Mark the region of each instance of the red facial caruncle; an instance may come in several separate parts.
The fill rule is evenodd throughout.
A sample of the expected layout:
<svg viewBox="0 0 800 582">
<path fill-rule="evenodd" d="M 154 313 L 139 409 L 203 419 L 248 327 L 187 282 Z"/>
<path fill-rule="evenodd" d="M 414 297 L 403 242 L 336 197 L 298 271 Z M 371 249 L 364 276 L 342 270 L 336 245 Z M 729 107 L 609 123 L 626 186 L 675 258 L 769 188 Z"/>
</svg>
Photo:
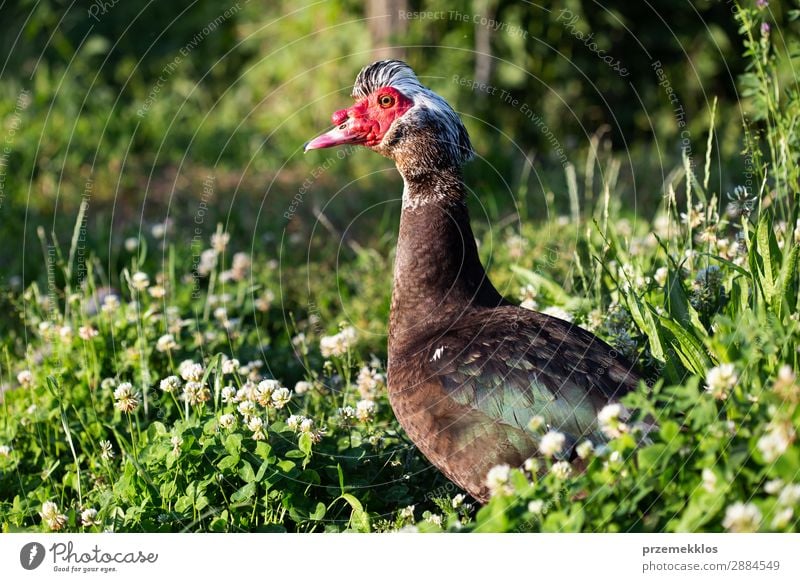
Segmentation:
<svg viewBox="0 0 800 582">
<path fill-rule="evenodd" d="M 349 108 L 336 111 L 332 117 L 335 128 L 328 132 L 319 136 L 306 144 L 304 151 L 331 147 L 339 145 L 351 144 L 364 145 L 370 147 L 380 144 L 393 122 L 407 112 L 413 105 L 413 101 L 392 87 L 384 87 L 375 91 Z"/>
</svg>

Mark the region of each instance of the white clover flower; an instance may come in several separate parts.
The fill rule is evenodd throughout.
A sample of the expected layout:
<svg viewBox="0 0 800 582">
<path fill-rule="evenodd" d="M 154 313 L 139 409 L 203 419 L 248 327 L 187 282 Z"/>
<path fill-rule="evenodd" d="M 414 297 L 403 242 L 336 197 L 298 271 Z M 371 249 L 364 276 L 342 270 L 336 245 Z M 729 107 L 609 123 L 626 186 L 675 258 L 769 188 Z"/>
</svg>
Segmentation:
<svg viewBox="0 0 800 582">
<path fill-rule="evenodd" d="M 535 515 L 541 515 L 544 511 L 545 505 L 543 500 L 533 500 L 528 503 L 527 508 L 529 512 Z"/>
<path fill-rule="evenodd" d="M 342 421 L 346 422 L 350 422 L 354 420 L 356 415 L 354 407 L 349 406 L 345 406 L 338 409 L 338 414 L 342 420 Z"/>
<path fill-rule="evenodd" d="M 234 386 L 229 385 L 222 388 L 221 393 L 221 399 L 223 403 L 230 403 L 235 402 L 236 398 L 237 391 Z"/>
<path fill-rule="evenodd" d="M 263 429 L 263 421 L 260 417 L 254 416 L 248 420 L 247 425 L 248 429 L 253 433 L 251 437 L 255 440 L 265 440 L 265 435 Z"/>
<path fill-rule="evenodd" d="M 593 454 L 594 450 L 594 446 L 592 442 L 588 440 L 583 440 L 576 448 L 576 453 L 578 457 L 584 460 L 588 458 Z"/>
<path fill-rule="evenodd" d="M 127 413 L 131 413 L 137 408 L 139 403 L 138 398 L 138 394 L 134 392 L 132 384 L 128 382 L 124 382 L 119 384 L 114 391 L 115 407 L 122 412 Z"/>
<path fill-rule="evenodd" d="M 780 367 L 775 382 L 776 384 L 780 383 L 791 384 L 796 382 L 797 378 L 795 373 L 792 369 L 788 364 L 785 364 Z"/>
<path fill-rule="evenodd" d="M 181 381 L 179 377 L 174 375 L 172 375 L 165 378 L 160 381 L 159 386 L 162 391 L 166 393 L 174 393 L 181 388 Z"/>
<path fill-rule="evenodd" d="M 562 480 L 567 479 L 571 475 L 572 471 L 571 465 L 566 461 L 558 461 L 551 466 L 550 471 L 555 477 Z"/>
<path fill-rule="evenodd" d="M 310 433 L 314 430 L 315 426 L 313 419 L 307 418 L 303 418 L 300 422 L 299 428 L 301 432 L 306 433 Z"/>
<path fill-rule="evenodd" d="M 718 400 L 725 400 L 738 381 L 738 376 L 736 373 L 734 364 L 726 363 L 715 367 L 707 372 L 705 390 Z"/>
<path fill-rule="evenodd" d="M 792 520 L 794 515 L 794 510 L 790 507 L 782 509 L 775 514 L 771 523 L 771 527 L 774 529 L 782 529 L 786 527 L 790 524 Z"/>
<path fill-rule="evenodd" d="M 222 253 L 226 248 L 230 240 L 230 234 L 226 232 L 220 232 L 212 234 L 210 239 L 212 248 L 218 253 Z"/>
<path fill-rule="evenodd" d="M 737 502 L 727 507 L 725 515 L 722 524 L 725 529 L 732 532 L 741 533 L 758 531 L 762 519 L 762 515 L 760 511 L 754 504 L 750 503 Z"/>
<path fill-rule="evenodd" d="M 519 299 L 521 302 L 532 301 L 535 305 L 536 301 L 535 300 L 538 294 L 537 288 L 533 285 L 528 284 L 521 287 L 519 294 Z"/>
<path fill-rule="evenodd" d="M 45 520 L 50 519 L 54 517 L 58 514 L 58 507 L 56 503 L 51 501 L 47 501 L 43 503 L 42 508 L 40 512 L 40 516 Z"/>
<path fill-rule="evenodd" d="M 243 417 L 247 421 L 256 414 L 256 407 L 255 403 L 249 400 L 244 401 L 240 402 L 237 408 L 239 412 Z"/>
<path fill-rule="evenodd" d="M 265 290 L 254 302 L 254 306 L 258 311 L 265 312 L 269 311 L 275 299 L 275 294 L 270 290 Z"/>
<path fill-rule="evenodd" d="M 700 227 L 704 222 L 705 218 L 703 210 L 703 204 L 700 203 L 695 206 L 690 208 L 685 212 L 680 213 L 681 222 L 693 229 Z"/>
<path fill-rule="evenodd" d="M 364 399 L 372 399 L 377 395 L 378 391 L 384 384 L 384 379 L 382 375 L 368 366 L 363 366 L 359 372 L 356 383 L 359 394 Z"/>
<path fill-rule="evenodd" d="M 531 431 L 536 432 L 540 430 L 545 424 L 545 420 L 543 416 L 539 415 L 534 415 L 528 423 L 528 427 Z"/>
<path fill-rule="evenodd" d="M 237 373 L 240 367 L 240 363 L 239 360 L 234 358 L 235 359 L 227 359 L 222 362 L 222 374 L 232 374 Z"/>
<path fill-rule="evenodd" d="M 85 325 L 79 327 L 78 335 L 81 339 L 85 341 L 89 341 L 95 337 L 97 337 L 99 334 L 98 330 L 91 326 Z"/>
<path fill-rule="evenodd" d="M 617 403 L 612 403 L 604 407 L 598 414 L 597 418 L 600 429 L 608 438 L 616 438 L 629 431 L 627 424 L 622 421 L 627 420 L 629 415 L 627 410 L 621 405 Z"/>
<path fill-rule="evenodd" d="M 142 272 L 137 272 L 132 275 L 131 279 L 131 283 L 133 288 L 140 291 L 146 289 L 149 285 L 149 277 L 146 273 Z"/>
<path fill-rule="evenodd" d="M 293 415 L 295 414 L 289 416 L 286 422 L 288 428 L 294 432 L 295 432 L 299 429 L 301 424 L 306 418 L 302 415 Z"/>
<path fill-rule="evenodd" d="M 800 387 L 797 382 L 797 377 L 795 373 L 789 365 L 783 365 L 779 370 L 772 388 L 774 392 L 784 400 L 795 402 L 800 398 Z"/>
<path fill-rule="evenodd" d="M 211 397 L 210 391 L 206 385 L 201 382 L 193 381 L 187 381 L 183 389 L 183 398 L 191 405 L 197 405 L 209 401 Z"/>
<path fill-rule="evenodd" d="M 191 360 L 183 360 L 178 367 L 178 372 L 184 381 L 200 381 L 202 378 L 204 373 L 204 369 L 202 365 Z"/>
<path fill-rule="evenodd" d="M 175 457 L 180 455 L 180 448 L 183 443 L 183 439 L 178 435 L 173 435 L 170 440 L 172 447 L 172 453 Z"/>
<path fill-rule="evenodd" d="M 178 347 L 173 334 L 166 334 L 159 337 L 156 343 L 156 347 L 157 351 L 161 352 L 165 352 L 173 350 Z"/>
<path fill-rule="evenodd" d="M 115 455 L 112 444 L 107 440 L 103 440 L 99 442 L 100 450 L 100 455 L 101 459 L 105 461 L 109 461 L 113 459 Z"/>
<path fill-rule="evenodd" d="M 539 443 L 539 451 L 546 457 L 552 457 L 563 451 L 566 439 L 565 435 L 557 431 L 551 430 L 543 435 Z"/>
<path fill-rule="evenodd" d="M 152 234 L 154 238 L 164 238 L 164 235 L 167 234 L 167 225 L 160 222 L 158 224 L 154 224 L 150 229 L 150 234 Z"/>
<path fill-rule="evenodd" d="M 22 370 L 17 375 L 17 379 L 20 384 L 25 387 L 30 386 L 33 382 L 33 373 L 29 370 Z"/>
<path fill-rule="evenodd" d="M 272 397 L 275 392 L 281 388 L 280 384 L 277 380 L 271 379 L 266 379 L 258 383 L 255 393 L 257 402 L 264 407 L 270 406 L 273 402 Z"/>
<path fill-rule="evenodd" d="M 240 402 L 248 400 L 255 403 L 258 399 L 257 390 L 256 384 L 249 380 L 237 391 L 235 401 Z"/>
<path fill-rule="evenodd" d="M 540 463 L 538 459 L 532 457 L 527 459 L 526 459 L 523 465 L 524 470 L 532 475 L 536 475 L 540 468 Z"/>
<path fill-rule="evenodd" d="M 718 238 L 717 232 L 715 226 L 709 226 L 699 231 L 695 237 L 696 242 L 707 245 L 710 247 L 712 247 L 717 244 Z"/>
<path fill-rule="evenodd" d="M 224 321 L 228 319 L 227 309 L 224 307 L 218 307 L 213 311 L 214 318 L 220 321 Z"/>
<path fill-rule="evenodd" d="M 271 396 L 272 402 L 276 409 L 281 409 L 285 407 L 290 401 L 292 396 L 290 390 L 284 387 L 279 387 L 273 392 Z"/>
<path fill-rule="evenodd" d="M 12 450 L 12 448 L 8 445 L 0 445 L 0 457 L 4 457 L 7 458 L 9 457 Z"/>
<path fill-rule="evenodd" d="M 124 242 L 124 246 L 127 251 L 131 253 L 135 252 L 139 245 L 139 240 L 135 237 L 127 237 Z"/>
<path fill-rule="evenodd" d="M 231 271 L 231 278 L 236 281 L 241 281 L 245 279 L 249 271 L 251 264 L 251 260 L 248 254 L 243 252 L 238 252 L 233 255 Z"/>
<path fill-rule="evenodd" d="M 81 523 L 84 527 L 89 527 L 94 526 L 101 525 L 101 522 L 97 519 L 98 511 L 93 508 L 87 508 L 82 511 L 80 515 L 80 519 Z"/>
<path fill-rule="evenodd" d="M 373 419 L 377 409 L 377 404 L 372 400 L 365 399 L 357 402 L 355 413 L 357 419 L 362 422 L 367 422 Z"/>
<path fill-rule="evenodd" d="M 439 514 L 430 514 L 426 519 L 427 522 L 440 527 L 442 526 L 442 516 Z"/>
<path fill-rule="evenodd" d="M 463 494 L 460 493 L 455 495 L 452 499 L 451 504 L 454 509 L 457 509 L 462 506 L 466 498 L 467 497 Z"/>
<path fill-rule="evenodd" d="M 57 504 L 51 501 L 48 501 L 43 503 L 40 515 L 50 530 L 57 531 L 63 529 L 67 522 L 67 516 L 60 513 Z"/>
<path fill-rule="evenodd" d="M 350 348 L 354 346 L 357 340 L 357 333 L 354 327 L 348 326 L 343 329 L 338 333 L 332 336 L 325 336 L 320 339 L 320 351 L 323 357 L 340 357 L 345 355 Z"/>
<path fill-rule="evenodd" d="M 658 285 L 662 287 L 666 284 L 667 280 L 668 272 L 668 267 L 659 267 L 656 271 L 653 277 L 655 281 Z"/>
<path fill-rule="evenodd" d="M 399 510 L 398 514 L 400 519 L 405 520 L 414 520 L 414 515 L 415 505 L 410 505 Z"/>
<path fill-rule="evenodd" d="M 709 468 L 704 468 L 701 474 L 702 476 L 703 488 L 710 493 L 712 493 L 716 490 L 717 482 L 717 477 L 713 470 Z"/>
<path fill-rule="evenodd" d="M 772 422 L 767 426 L 768 430 L 757 442 L 757 446 L 766 462 L 773 462 L 784 454 L 794 440 L 795 434 L 793 427 L 787 423 L 778 423 Z"/>
<path fill-rule="evenodd" d="M 100 310 L 104 313 L 109 314 L 116 312 L 120 308 L 120 303 L 119 299 L 116 295 L 112 294 L 108 294 L 103 297 L 103 302 Z"/>
<path fill-rule="evenodd" d="M 510 466 L 507 464 L 501 464 L 493 467 L 487 473 L 485 481 L 491 495 L 504 494 L 510 494 L 512 491 L 508 484 L 510 476 Z"/>
<path fill-rule="evenodd" d="M 340 347 L 338 335 L 333 336 L 323 336 L 320 340 L 320 351 L 323 357 L 329 357 L 343 355 L 347 350 Z"/>
<path fill-rule="evenodd" d="M 197 269 L 198 273 L 202 276 L 207 276 L 213 271 L 217 264 L 217 252 L 213 249 L 206 249 L 201 252 L 200 259 Z"/>
<path fill-rule="evenodd" d="M 525 249 L 528 245 L 528 241 L 523 237 L 516 233 L 512 233 L 507 236 L 505 243 L 509 253 L 509 258 L 516 260 L 522 258 Z"/>
<path fill-rule="evenodd" d="M 148 291 L 149 295 L 155 299 L 160 299 L 166 296 L 166 290 L 162 285 L 156 285 L 149 288 Z"/>
<path fill-rule="evenodd" d="M 770 495 L 775 495 L 779 493 L 783 487 L 784 483 L 781 479 L 774 479 L 765 483 L 764 488 L 765 492 Z"/>
<path fill-rule="evenodd" d="M 294 391 L 297 395 L 302 395 L 308 392 L 313 389 L 313 383 L 306 381 L 299 381 L 295 384 Z"/>
<path fill-rule="evenodd" d="M 220 416 L 218 420 L 218 424 L 220 428 L 227 430 L 233 429 L 236 425 L 237 419 L 233 414 L 227 413 Z"/>
<path fill-rule="evenodd" d="M 72 336 L 72 327 L 68 325 L 64 325 L 59 328 L 59 335 L 62 340 L 67 341 L 71 340 Z"/>
<path fill-rule="evenodd" d="M 778 497 L 778 504 L 784 506 L 793 506 L 800 502 L 800 484 L 787 484 L 781 491 Z"/>
</svg>

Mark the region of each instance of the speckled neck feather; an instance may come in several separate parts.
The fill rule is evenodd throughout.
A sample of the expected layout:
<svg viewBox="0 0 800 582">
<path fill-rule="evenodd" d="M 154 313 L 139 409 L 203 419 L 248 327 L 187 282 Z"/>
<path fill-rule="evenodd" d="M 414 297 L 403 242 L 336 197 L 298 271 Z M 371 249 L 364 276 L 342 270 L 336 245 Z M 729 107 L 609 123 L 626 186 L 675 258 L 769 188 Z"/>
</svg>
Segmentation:
<svg viewBox="0 0 800 582">
<path fill-rule="evenodd" d="M 439 330 L 455 321 L 470 307 L 493 307 L 507 303 L 491 283 L 480 261 L 466 206 L 465 190 L 459 169 L 449 168 L 405 177 L 404 206 L 402 213 L 395 264 L 389 333 L 390 357 L 413 348 L 415 342 L 421 343 L 435 330 Z"/>
</svg>

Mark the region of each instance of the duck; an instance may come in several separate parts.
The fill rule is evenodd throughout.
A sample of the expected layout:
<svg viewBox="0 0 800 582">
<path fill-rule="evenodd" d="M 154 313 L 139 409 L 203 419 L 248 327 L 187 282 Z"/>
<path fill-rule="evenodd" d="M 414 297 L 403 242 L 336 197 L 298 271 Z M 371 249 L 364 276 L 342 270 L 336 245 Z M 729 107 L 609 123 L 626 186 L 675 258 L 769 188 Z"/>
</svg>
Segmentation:
<svg viewBox="0 0 800 582">
<path fill-rule="evenodd" d="M 332 114 L 333 127 L 305 144 L 304 152 L 344 145 L 361 145 L 393 161 L 404 183 L 388 325 L 387 387 L 390 404 L 402 428 L 426 458 L 448 478 L 482 504 L 489 500 L 493 491 L 487 477 L 496 466 L 523 467 L 530 458 L 542 457 L 542 441 L 546 433 L 559 433 L 549 442 L 547 454 L 581 469 L 579 445 L 586 441 L 595 444 L 607 441 L 597 417 L 603 409 L 637 388 L 640 378 L 632 363 L 602 340 L 574 323 L 518 306 L 501 295 L 490 280 L 481 261 L 469 217 L 463 167 L 475 156 L 467 130 L 456 111 L 439 95 L 422 84 L 409 64 L 392 58 L 371 63 L 358 73 L 351 93 L 356 103 Z"/>
</svg>

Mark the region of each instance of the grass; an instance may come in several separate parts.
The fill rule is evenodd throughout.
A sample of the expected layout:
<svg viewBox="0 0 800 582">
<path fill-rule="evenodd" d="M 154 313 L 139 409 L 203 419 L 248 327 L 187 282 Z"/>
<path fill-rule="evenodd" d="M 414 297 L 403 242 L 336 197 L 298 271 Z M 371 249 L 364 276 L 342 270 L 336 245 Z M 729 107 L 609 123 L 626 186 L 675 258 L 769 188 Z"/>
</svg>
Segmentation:
<svg viewBox="0 0 800 582">
<path fill-rule="evenodd" d="M 781 91 L 768 35 L 760 31 L 755 8 L 738 12 L 751 71 L 743 80 L 761 114 L 743 127 L 743 169 L 756 179 L 729 192 L 712 192 L 714 110 L 702 163 L 687 157 L 664 184 L 663 203 L 650 221 L 624 211 L 617 161 L 608 155 L 566 168 L 571 215 L 546 221 L 524 220 L 519 230 L 499 223 L 481 234 L 481 251 L 500 289 L 535 308 L 565 317 L 605 338 L 618 352 L 639 359 L 646 382 L 624 401 L 631 413 L 607 409 L 602 426 L 613 438 L 606 448 L 581 448 L 588 468 L 578 475 L 545 458 L 520 468 L 497 467 L 490 477 L 495 494 L 487 505 L 477 508 L 425 461 L 399 427 L 388 404 L 383 373 L 394 234 L 372 239 L 369 246 L 345 241 L 337 252 L 311 254 L 291 235 L 253 253 L 219 227 L 211 240 L 201 240 L 159 223 L 127 243 L 129 259 L 116 278 L 82 243 L 82 213 L 67 245 L 39 229 L 46 278 L 9 297 L 25 335 L 7 343 L 2 359 L 3 397 L 0 418 L 0 518 L 4 531 L 388 531 L 406 528 L 432 531 L 796 531 L 800 491 L 798 346 L 800 342 L 798 179 L 797 101 L 792 91 Z M 636 445 L 644 418 L 658 422 L 645 443 Z"/>
</svg>

